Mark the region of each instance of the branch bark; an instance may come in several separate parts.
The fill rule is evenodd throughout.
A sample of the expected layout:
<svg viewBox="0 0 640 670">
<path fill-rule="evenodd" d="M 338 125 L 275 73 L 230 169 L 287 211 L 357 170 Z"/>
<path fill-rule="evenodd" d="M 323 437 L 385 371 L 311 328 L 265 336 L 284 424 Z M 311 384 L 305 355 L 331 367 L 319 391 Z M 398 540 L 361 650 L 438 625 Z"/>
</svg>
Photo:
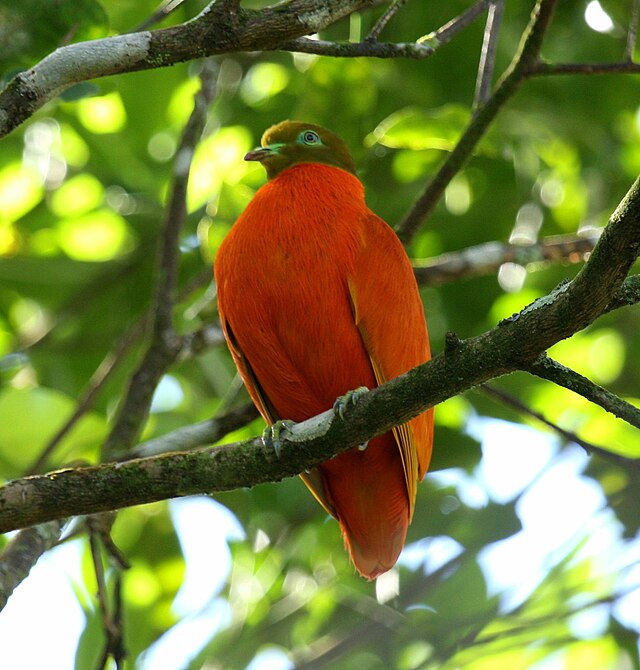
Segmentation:
<svg viewBox="0 0 640 670">
<path fill-rule="evenodd" d="M 4 136 L 27 119 L 47 102 L 73 84 L 104 76 L 168 66 L 181 62 L 218 54 L 242 51 L 260 51 L 273 49 L 290 40 L 317 32 L 356 11 L 373 6 L 373 0 L 291 0 L 258 10 L 241 9 L 239 3 L 217 0 L 210 3 L 197 17 L 180 25 L 158 30 L 133 33 L 69 45 L 58 49 L 32 68 L 17 75 L 0 94 L 0 137 Z"/>
</svg>

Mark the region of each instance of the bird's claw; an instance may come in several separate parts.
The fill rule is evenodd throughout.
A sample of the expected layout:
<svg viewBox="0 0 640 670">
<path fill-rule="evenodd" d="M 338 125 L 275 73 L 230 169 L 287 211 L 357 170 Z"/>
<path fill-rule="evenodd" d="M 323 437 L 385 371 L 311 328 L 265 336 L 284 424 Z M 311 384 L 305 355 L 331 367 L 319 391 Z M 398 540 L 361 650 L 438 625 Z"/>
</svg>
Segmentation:
<svg viewBox="0 0 640 670">
<path fill-rule="evenodd" d="M 365 386 L 361 386 L 349 391 L 342 396 L 338 397 L 334 403 L 333 410 L 343 419 L 349 404 L 355 405 L 362 396 L 369 392 L 369 389 Z"/>
<path fill-rule="evenodd" d="M 273 449 L 278 459 L 280 456 L 280 451 L 282 444 L 281 438 L 287 433 L 294 424 L 294 422 L 289 420 L 280 420 L 266 427 L 262 434 L 262 441 L 265 447 Z"/>
</svg>

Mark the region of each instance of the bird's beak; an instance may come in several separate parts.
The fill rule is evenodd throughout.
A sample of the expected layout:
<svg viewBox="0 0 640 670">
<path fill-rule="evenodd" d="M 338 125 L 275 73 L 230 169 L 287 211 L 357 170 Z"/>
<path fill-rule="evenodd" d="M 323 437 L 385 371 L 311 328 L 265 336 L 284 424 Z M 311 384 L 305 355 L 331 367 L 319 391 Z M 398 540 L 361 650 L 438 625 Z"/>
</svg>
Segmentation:
<svg viewBox="0 0 640 670">
<path fill-rule="evenodd" d="M 278 152 L 270 146 L 253 149 L 244 156 L 244 161 L 256 161 L 261 162 Z"/>
</svg>

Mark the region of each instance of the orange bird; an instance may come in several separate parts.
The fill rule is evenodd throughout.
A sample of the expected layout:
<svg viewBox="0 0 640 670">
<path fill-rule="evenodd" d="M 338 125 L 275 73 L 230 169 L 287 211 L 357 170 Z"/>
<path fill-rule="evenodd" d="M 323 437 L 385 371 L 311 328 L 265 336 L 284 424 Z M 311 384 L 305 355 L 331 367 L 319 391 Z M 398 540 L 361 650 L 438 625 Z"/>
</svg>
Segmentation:
<svg viewBox="0 0 640 670">
<path fill-rule="evenodd" d="M 251 397 L 268 425 L 285 418 L 298 422 L 331 408 L 338 397 L 359 386 L 373 388 L 431 358 L 423 308 L 408 257 L 393 230 L 366 206 L 363 185 L 355 175 L 355 166 L 346 144 L 333 132 L 309 123 L 283 121 L 264 132 L 260 148 L 250 151 L 244 160 L 261 162 L 270 181 L 259 189 L 220 246 L 215 263 L 219 314 L 229 349 Z M 369 580 L 392 568 L 401 552 L 414 509 L 417 485 L 428 467 L 432 449 L 433 411 L 429 411 L 358 448 L 348 451 L 301 477 L 322 506 L 338 520 L 347 549 L 358 572 Z"/>
</svg>

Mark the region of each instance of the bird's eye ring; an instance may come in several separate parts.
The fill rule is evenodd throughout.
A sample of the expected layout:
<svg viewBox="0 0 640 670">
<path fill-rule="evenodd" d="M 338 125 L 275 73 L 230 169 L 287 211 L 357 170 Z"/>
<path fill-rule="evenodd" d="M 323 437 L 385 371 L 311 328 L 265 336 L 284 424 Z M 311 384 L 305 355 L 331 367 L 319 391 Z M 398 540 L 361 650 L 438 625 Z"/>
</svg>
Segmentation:
<svg viewBox="0 0 640 670">
<path fill-rule="evenodd" d="M 321 143 L 320 137 L 316 132 L 309 130 L 302 132 L 300 138 L 304 144 L 313 145 Z"/>
</svg>

